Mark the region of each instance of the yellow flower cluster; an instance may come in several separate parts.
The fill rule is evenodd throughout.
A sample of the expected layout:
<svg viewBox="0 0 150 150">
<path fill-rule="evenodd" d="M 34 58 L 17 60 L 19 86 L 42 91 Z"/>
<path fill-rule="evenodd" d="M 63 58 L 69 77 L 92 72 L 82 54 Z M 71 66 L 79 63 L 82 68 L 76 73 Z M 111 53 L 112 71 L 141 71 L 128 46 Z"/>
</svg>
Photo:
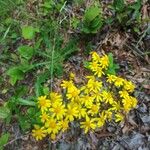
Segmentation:
<svg viewBox="0 0 150 150">
<path fill-rule="evenodd" d="M 63 95 L 55 92 L 51 92 L 48 96 L 39 96 L 37 103 L 40 110 L 41 114 L 40 113 L 41 126 L 35 125 L 35 129 L 31 132 L 36 139 L 36 140 L 40 140 L 48 135 L 51 139 L 55 139 L 58 134 L 66 131 L 71 126 L 71 122 L 75 121 L 79 123 L 81 128 L 86 132 L 95 130 L 101 127 L 106 123 L 104 122 L 114 120 L 117 122 L 122 121 L 124 118 L 125 114 L 129 112 L 133 108 L 135 108 L 137 104 L 137 99 L 130 95 L 134 90 L 135 87 L 133 83 L 115 75 L 106 74 L 106 70 L 108 69 L 109 63 L 109 59 L 107 55 L 101 57 L 95 52 L 90 53 L 92 57 L 89 63 L 89 68 L 92 72 L 90 76 L 86 76 L 86 83 L 78 88 L 74 82 L 74 76 L 72 73 L 69 81 L 63 80 L 61 86 L 64 90 Z"/>
</svg>

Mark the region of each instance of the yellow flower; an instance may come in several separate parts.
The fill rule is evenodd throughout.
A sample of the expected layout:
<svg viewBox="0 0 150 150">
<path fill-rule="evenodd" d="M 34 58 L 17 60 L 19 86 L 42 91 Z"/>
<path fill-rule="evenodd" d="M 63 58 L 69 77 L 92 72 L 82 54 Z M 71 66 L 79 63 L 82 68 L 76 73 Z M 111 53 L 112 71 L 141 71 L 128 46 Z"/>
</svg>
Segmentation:
<svg viewBox="0 0 150 150">
<path fill-rule="evenodd" d="M 65 119 L 63 120 L 62 120 L 58 123 L 61 128 L 61 129 L 63 132 L 67 130 L 69 127 L 69 121 Z"/>
<path fill-rule="evenodd" d="M 102 90 L 102 95 L 104 102 L 112 104 L 114 101 L 112 94 L 113 93 L 108 92 L 104 90 L 103 92 Z"/>
<path fill-rule="evenodd" d="M 98 118 L 97 127 L 99 128 L 103 126 L 104 126 L 105 122 L 106 121 L 102 118 Z"/>
<path fill-rule="evenodd" d="M 124 117 L 121 113 L 117 113 L 116 115 L 115 113 L 115 122 L 119 122 L 123 120 L 124 118 Z"/>
<path fill-rule="evenodd" d="M 63 89 L 67 89 L 68 87 L 72 87 L 73 86 L 73 82 L 71 81 L 67 81 L 63 80 L 61 86 Z"/>
<path fill-rule="evenodd" d="M 55 92 L 51 92 L 50 95 L 50 99 L 52 104 L 56 102 L 62 102 L 62 96 L 59 94 Z"/>
<path fill-rule="evenodd" d="M 99 92 L 95 93 L 92 93 L 93 100 L 94 98 L 96 101 L 97 102 L 102 102 L 103 98 L 102 99 L 102 94 Z"/>
<path fill-rule="evenodd" d="M 132 108 L 135 108 L 137 105 L 137 99 L 134 97 L 130 96 L 130 98 L 132 102 Z"/>
<path fill-rule="evenodd" d="M 109 111 L 114 110 L 114 111 L 118 111 L 121 110 L 121 106 L 119 102 L 117 103 L 115 100 L 111 105 L 113 106 L 107 110 Z"/>
<path fill-rule="evenodd" d="M 124 80 L 124 89 L 130 92 L 133 92 L 135 88 L 135 85 L 130 81 Z"/>
<path fill-rule="evenodd" d="M 109 63 L 109 59 L 107 55 L 103 55 L 105 56 L 101 57 L 100 62 L 101 67 L 105 69 L 108 67 Z"/>
<path fill-rule="evenodd" d="M 51 140 L 55 140 L 56 138 L 56 134 L 52 133 L 51 135 L 50 133 L 50 138 Z"/>
<path fill-rule="evenodd" d="M 85 95 L 80 98 L 81 100 L 81 104 L 85 105 L 86 107 L 90 107 L 93 103 L 94 98 L 88 95 Z"/>
<path fill-rule="evenodd" d="M 100 65 L 96 62 L 90 62 L 89 65 L 89 69 L 94 72 L 95 71 L 97 70 L 98 67 L 99 69 Z"/>
<path fill-rule="evenodd" d="M 128 92 L 124 90 L 123 91 L 119 91 L 120 97 L 124 98 L 128 98 L 129 96 Z"/>
<path fill-rule="evenodd" d="M 79 114 L 78 112 L 78 117 L 79 119 L 83 118 L 87 115 L 86 110 L 87 112 L 86 107 L 85 109 L 82 105 L 78 105 L 77 110 L 78 108 Z"/>
<path fill-rule="evenodd" d="M 137 105 L 137 99 L 131 96 L 129 96 L 127 97 L 122 100 L 123 106 L 125 111 L 128 112 L 133 108 L 135 108 Z"/>
<path fill-rule="evenodd" d="M 35 129 L 32 130 L 32 136 L 35 137 L 36 140 L 42 140 L 46 135 L 46 129 L 45 131 L 44 127 L 41 127 L 37 125 L 34 126 Z"/>
<path fill-rule="evenodd" d="M 66 106 L 61 103 L 55 103 L 52 105 L 52 109 L 51 107 L 50 110 L 53 114 L 52 113 L 52 117 L 56 117 L 57 120 L 59 120 L 63 118 L 63 116 L 65 116 L 66 111 L 65 107 Z"/>
<path fill-rule="evenodd" d="M 101 67 L 96 67 L 98 68 L 94 70 L 96 71 L 93 72 L 95 72 L 94 75 L 100 78 L 104 73 Z"/>
<path fill-rule="evenodd" d="M 100 62 L 100 57 L 97 52 L 91 52 L 92 57 L 92 61 Z"/>
<path fill-rule="evenodd" d="M 99 119 L 98 117 L 97 119 L 98 123 L 97 121 L 97 127 L 99 127 L 99 128 L 103 126 L 105 124 L 106 116 L 104 112 L 103 111 L 100 115 Z"/>
<path fill-rule="evenodd" d="M 114 81 L 118 78 L 114 75 L 112 75 L 108 74 L 107 78 L 107 82 L 110 83 L 116 82 Z"/>
<path fill-rule="evenodd" d="M 75 74 L 71 72 L 69 76 L 70 80 L 73 80 L 75 78 Z"/>
<path fill-rule="evenodd" d="M 122 101 L 124 109 L 126 112 L 129 112 L 132 107 L 132 102 L 130 97 L 126 97 L 128 98 L 123 98 Z"/>
<path fill-rule="evenodd" d="M 45 112 L 43 112 L 40 116 L 42 122 L 45 123 L 43 122 L 48 121 L 49 117 L 49 115 Z"/>
<path fill-rule="evenodd" d="M 96 115 L 99 111 L 99 104 L 94 104 L 89 108 L 90 110 L 89 109 L 88 114 L 90 114 L 92 116 Z"/>
<path fill-rule="evenodd" d="M 90 80 L 95 81 L 97 79 L 93 76 L 86 76 L 85 78 L 89 80 L 90 82 Z"/>
<path fill-rule="evenodd" d="M 90 117 L 86 116 L 86 120 L 85 121 L 80 123 L 82 125 L 79 127 L 83 128 L 85 133 L 86 133 L 91 129 L 95 130 L 94 129 L 96 128 L 95 119 L 96 118 L 92 119 L 94 118 L 88 118 Z"/>
<path fill-rule="evenodd" d="M 68 105 L 70 104 L 67 105 L 66 118 L 67 120 L 72 121 L 74 120 L 74 117 L 77 117 L 79 112 L 78 111 L 76 105 L 74 108 L 73 105 Z"/>
<path fill-rule="evenodd" d="M 87 88 L 88 88 L 90 92 L 92 91 L 97 93 L 101 88 L 102 86 L 102 82 L 101 81 L 89 80 L 87 84 Z"/>
<path fill-rule="evenodd" d="M 57 134 L 60 129 L 60 126 L 57 124 L 55 119 L 54 118 L 50 118 L 47 122 L 46 120 L 45 126 L 47 129 L 47 133 L 50 133 Z"/>
<path fill-rule="evenodd" d="M 81 93 L 88 94 L 90 92 L 88 88 L 86 87 L 88 86 L 81 86 L 80 91 Z"/>
<path fill-rule="evenodd" d="M 104 111 L 104 113 L 106 117 L 109 121 L 112 119 L 112 112 L 108 110 L 106 111 Z"/>
<path fill-rule="evenodd" d="M 69 87 L 66 95 L 68 99 L 71 99 L 69 100 L 73 101 L 79 98 L 80 90 L 78 89 L 74 86 L 70 87 Z"/>
<path fill-rule="evenodd" d="M 38 102 L 38 107 L 41 108 L 42 113 L 43 111 L 47 111 L 47 110 L 51 105 L 50 100 L 46 99 L 46 96 L 40 96 L 39 98 L 38 96 L 38 100 L 37 104 Z"/>
<path fill-rule="evenodd" d="M 123 85 L 124 79 L 123 79 L 119 77 L 117 77 L 114 84 L 115 84 L 116 87 L 119 87 Z"/>
</svg>

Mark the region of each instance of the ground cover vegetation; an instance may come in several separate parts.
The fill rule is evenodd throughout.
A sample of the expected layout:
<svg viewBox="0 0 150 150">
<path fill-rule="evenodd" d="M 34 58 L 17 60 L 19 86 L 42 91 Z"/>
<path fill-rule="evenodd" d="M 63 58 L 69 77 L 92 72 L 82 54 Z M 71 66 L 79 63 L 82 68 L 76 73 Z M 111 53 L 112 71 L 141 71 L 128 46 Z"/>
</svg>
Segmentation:
<svg viewBox="0 0 150 150">
<path fill-rule="evenodd" d="M 65 149 L 65 145 L 61 145 L 66 133 L 80 138 L 91 136 L 95 138 L 94 134 L 104 129 L 107 124 L 112 124 L 121 125 L 126 122 L 131 110 L 137 108 L 138 102 L 138 97 L 136 93 L 136 87 L 139 87 L 132 80 L 128 79 L 128 73 L 132 72 L 132 65 L 126 70 L 122 70 L 123 66 L 119 61 L 119 49 L 126 49 L 129 53 L 133 53 L 141 61 L 147 65 L 149 62 L 149 41 L 150 27 L 146 25 L 150 22 L 146 9 L 149 6 L 146 1 L 138 0 L 134 1 L 116 0 L 107 2 L 95 0 L 96 1 L 84 0 L 19 0 L 0 0 L 0 74 L 0 122 L 2 125 L 0 132 L 0 149 L 9 149 L 8 146 L 11 145 L 17 149 L 14 144 L 16 141 L 27 135 L 31 137 L 34 142 L 34 138 L 39 141 L 42 140 L 47 149 L 54 146 Z M 15 135 L 6 128 L 11 126 L 12 123 L 16 123 L 22 136 L 15 138 L 14 142 L 12 139 Z M 118 39 L 115 42 L 111 41 L 111 34 Z M 121 38 L 120 36 L 119 32 L 123 33 Z M 85 144 L 81 144 L 79 150 L 83 146 Z M 112 49 L 116 49 L 115 53 Z M 146 89 L 150 88 L 145 86 Z"/>
</svg>

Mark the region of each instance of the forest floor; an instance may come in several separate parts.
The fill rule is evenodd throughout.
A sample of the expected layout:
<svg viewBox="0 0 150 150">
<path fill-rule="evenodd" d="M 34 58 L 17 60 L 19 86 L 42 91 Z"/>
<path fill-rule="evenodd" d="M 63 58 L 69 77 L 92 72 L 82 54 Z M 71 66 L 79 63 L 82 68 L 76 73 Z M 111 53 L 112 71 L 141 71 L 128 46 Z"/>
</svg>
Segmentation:
<svg viewBox="0 0 150 150">
<path fill-rule="evenodd" d="M 17 118 L 18 120 L 17 114 L 15 114 L 13 109 L 13 115 L 12 120 L 7 123 L 0 121 L 0 134 L 5 132 L 9 132 L 10 136 L 9 140 L 5 145 L 4 149 L 9 150 L 36 150 L 45 149 L 76 150 L 86 150 L 90 149 L 97 150 L 150 150 L 150 59 L 149 55 L 150 49 L 150 29 L 150 23 L 146 21 L 146 23 L 142 25 L 138 34 L 132 31 L 132 24 L 129 29 L 123 29 L 117 24 L 109 25 L 105 25 L 101 30 L 101 31 L 89 37 L 78 33 L 78 30 L 67 29 L 66 34 L 62 33 L 65 41 L 72 35 L 78 36 L 80 40 L 79 40 L 77 45 L 78 51 L 72 54 L 67 60 L 63 61 L 63 65 L 64 71 L 62 77 L 55 76 L 53 80 L 53 89 L 60 90 L 56 88 L 59 86 L 62 80 L 68 78 L 68 72 L 71 72 L 75 74 L 75 79 L 76 83 L 80 83 L 84 77 L 86 73 L 83 67 L 83 60 L 88 60 L 90 54 L 85 50 L 88 49 L 86 41 L 92 43 L 90 48 L 100 54 L 109 53 L 110 51 L 113 55 L 115 60 L 120 67 L 117 74 L 133 82 L 136 86 L 134 94 L 138 101 L 137 108 L 130 111 L 125 121 L 119 124 L 113 123 L 106 123 L 102 130 L 95 132 L 89 132 L 86 136 L 81 134 L 80 131 L 72 131 L 64 134 L 62 138 L 58 140 L 51 142 L 47 138 L 41 141 L 37 141 L 32 137 L 30 127 L 22 133 L 22 126 L 18 123 Z M 13 88 L 15 88 L 15 85 L 11 86 L 7 81 L 8 77 L 6 75 L 2 75 L 4 78 L 4 82 L 1 82 L 1 86 L 0 103 L 1 106 L 6 102 L 5 99 L 9 99 L 12 95 Z M 25 85 L 29 87 L 28 93 L 31 95 L 36 93 L 33 92 L 35 79 L 36 74 L 31 73 L 29 72 L 25 78 L 17 84 L 17 86 L 21 85 Z M 150 6 L 148 2 L 143 2 L 141 9 L 142 17 L 150 18 Z M 3 63 L 0 72 L 4 74 L 10 63 L 7 55 L 7 59 L 2 58 Z M 20 39 L 14 43 L 19 45 L 17 42 L 24 43 L 28 45 L 32 45 L 35 41 L 21 40 Z M 3 51 L 4 45 L 2 47 L 2 52 L 0 52 L 0 57 L 14 52 L 7 51 L 9 52 Z M 68 8 L 75 13 L 81 9 L 80 7 L 75 7 L 77 8 L 72 10 L 68 5 Z M 40 68 L 36 69 L 36 73 L 44 71 Z M 48 85 L 51 82 L 48 79 L 44 84 Z M 27 108 L 21 107 L 21 111 L 26 111 Z M 11 50 L 11 45 L 10 44 L 8 50 Z M 105 4 L 104 2 L 103 8 L 105 11 Z M 37 56 L 34 60 L 39 59 Z M 8 89 L 6 93 L 4 89 Z M 14 108 L 17 109 L 18 105 Z M 8 88 L 10 88 L 10 94 Z M 15 55 L 12 57 L 16 57 Z"/>
</svg>

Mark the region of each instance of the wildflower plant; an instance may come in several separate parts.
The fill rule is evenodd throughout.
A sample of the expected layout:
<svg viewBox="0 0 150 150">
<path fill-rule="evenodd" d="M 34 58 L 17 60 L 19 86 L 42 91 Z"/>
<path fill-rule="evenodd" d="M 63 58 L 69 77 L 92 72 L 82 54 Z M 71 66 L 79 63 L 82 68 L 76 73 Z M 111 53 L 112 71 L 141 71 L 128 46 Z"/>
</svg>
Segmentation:
<svg viewBox="0 0 150 150">
<path fill-rule="evenodd" d="M 52 92 L 48 95 L 44 95 L 39 97 L 38 96 L 37 105 L 40 110 L 40 125 L 35 125 L 35 129 L 33 129 L 32 134 L 36 139 L 36 140 L 40 140 L 47 136 L 49 136 L 53 141 L 57 136 L 58 134 L 66 132 L 71 127 L 71 123 L 74 121 L 79 123 L 81 129 L 83 129 L 84 133 L 88 133 L 89 131 L 93 131 L 104 126 L 106 122 L 114 121 L 119 122 L 124 120 L 125 116 L 131 109 L 135 108 L 137 104 L 137 100 L 135 97 L 131 96 L 133 92 L 135 87 L 133 83 L 116 75 L 108 73 L 108 69 L 110 65 L 110 60 L 108 55 L 100 56 L 95 52 L 91 52 L 91 61 L 87 63 L 90 70 L 90 75 L 85 77 L 85 81 L 83 85 L 76 85 L 74 81 L 74 76 L 72 73 L 70 80 L 63 80 L 61 86 L 63 93 Z"/>
</svg>

